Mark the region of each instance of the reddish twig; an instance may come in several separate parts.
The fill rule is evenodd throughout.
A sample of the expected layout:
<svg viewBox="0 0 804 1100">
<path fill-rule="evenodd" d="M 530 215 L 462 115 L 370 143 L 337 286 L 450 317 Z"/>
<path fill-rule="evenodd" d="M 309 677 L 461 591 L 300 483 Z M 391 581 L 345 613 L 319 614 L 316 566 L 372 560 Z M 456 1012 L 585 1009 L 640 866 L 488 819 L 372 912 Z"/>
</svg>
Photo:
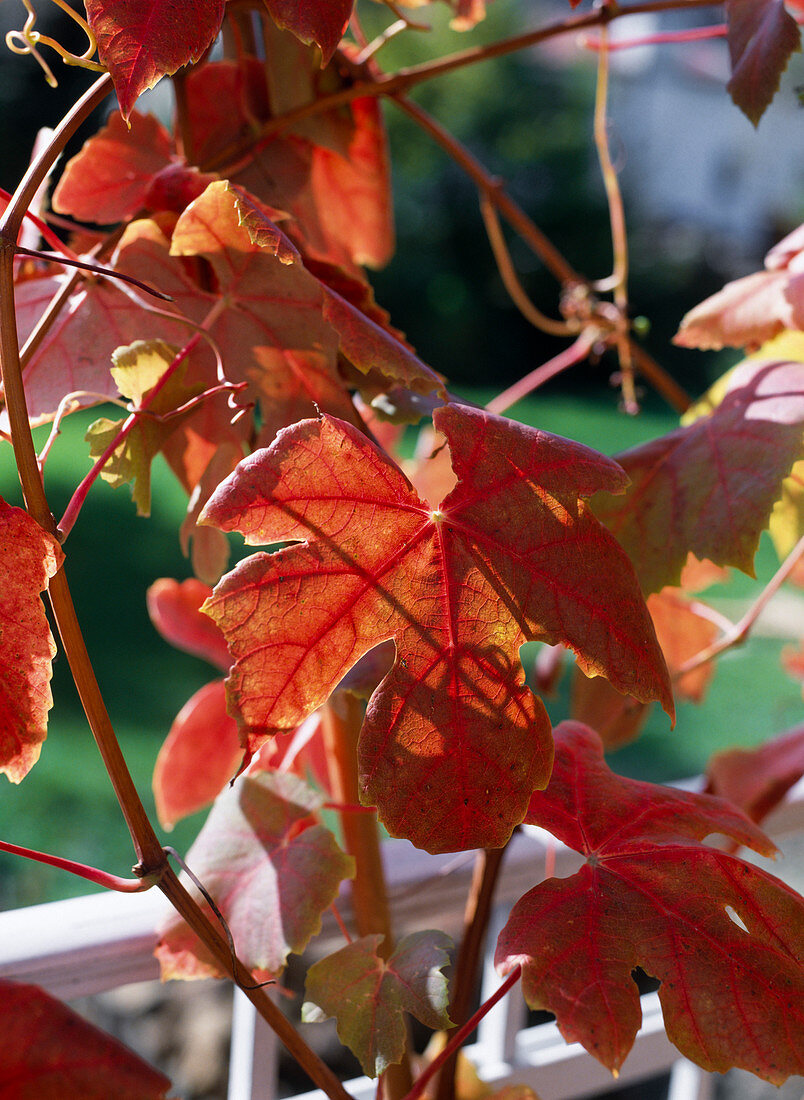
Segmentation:
<svg viewBox="0 0 804 1100">
<path fill-rule="evenodd" d="M 499 415 L 555 376 L 586 358 L 599 336 L 594 330 L 583 332 L 572 344 L 552 359 L 536 368 L 486 404 L 486 410 Z"/>
<path fill-rule="evenodd" d="M 421 1074 L 404 1100 L 419 1100 L 433 1076 L 439 1071 L 446 1060 L 452 1056 L 485 1016 L 509 991 L 521 977 L 521 966 L 517 965 L 511 972 L 499 988 L 455 1033 L 445 1047 Z"/>
<path fill-rule="evenodd" d="M 626 40 L 610 41 L 604 48 L 603 37 L 598 38 L 588 35 L 581 35 L 578 39 L 578 45 L 593 52 L 606 48 L 610 52 L 618 52 L 624 50 L 646 46 L 689 43 L 691 42 L 726 37 L 728 33 L 728 24 L 719 24 L 708 27 L 689 28 L 684 30 L 661 32 Z"/>
<path fill-rule="evenodd" d="M 804 536 L 802 536 L 760 595 L 740 620 L 719 639 L 684 663 L 675 673 L 674 681 L 709 662 L 726 650 L 744 642 L 761 613 L 804 555 Z"/>
<path fill-rule="evenodd" d="M 129 893 L 143 892 L 155 885 L 161 875 L 161 870 L 154 871 L 140 878 L 130 879 L 121 878 L 90 866 L 57 856 L 51 855 L 0 840 L 0 851 L 32 860 L 69 872 L 95 884 L 118 892 Z"/>
</svg>

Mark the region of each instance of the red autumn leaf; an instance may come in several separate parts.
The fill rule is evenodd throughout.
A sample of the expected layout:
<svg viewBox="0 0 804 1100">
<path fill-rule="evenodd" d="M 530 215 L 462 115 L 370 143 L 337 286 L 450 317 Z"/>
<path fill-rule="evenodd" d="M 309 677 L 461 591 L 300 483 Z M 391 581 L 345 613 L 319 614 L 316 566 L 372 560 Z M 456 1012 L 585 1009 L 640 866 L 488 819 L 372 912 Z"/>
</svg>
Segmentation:
<svg viewBox="0 0 804 1100">
<path fill-rule="evenodd" d="M 375 1078 L 403 1058 L 407 1041 L 404 1013 L 408 1012 L 433 1031 L 451 1027 L 448 1015 L 448 983 L 441 971 L 450 961 L 447 951 L 453 944 L 443 932 L 421 931 L 405 936 L 387 960 L 377 954 L 382 935 L 370 935 L 357 940 L 312 965 L 307 973 L 302 1018 L 304 1022 L 319 1022 L 330 1017 L 336 1018 L 338 1036 L 359 1060 L 365 1074 Z"/>
<path fill-rule="evenodd" d="M 132 111 L 128 128 L 118 112 L 111 114 L 105 127 L 87 141 L 79 153 L 68 162 L 53 195 L 53 207 L 55 211 L 81 220 L 101 224 L 112 224 L 131 216 L 142 207 L 153 177 L 170 165 L 172 156 L 172 137 L 156 118 Z"/>
<path fill-rule="evenodd" d="M 666 585 L 677 585 L 689 552 L 720 565 L 734 565 L 752 576 L 755 551 L 783 482 L 801 452 L 801 426 L 804 421 L 804 363 L 747 360 L 732 372 L 724 399 L 709 415 L 658 439 L 617 456 L 617 460 L 632 480 L 624 496 L 616 500 L 606 497 L 594 502 L 595 512 L 624 546 L 635 566 L 644 593 L 656 592 Z"/>
<path fill-rule="evenodd" d="M 778 1084 L 804 1069 L 804 900 L 783 883 L 763 871 L 701 841 L 711 833 L 722 833 L 767 855 L 774 847 L 756 826 L 722 799 L 668 789 L 615 776 L 604 763 L 599 738 L 589 728 L 568 721 L 556 729 L 556 762 L 548 790 L 534 794 L 526 821 L 543 827 L 584 856 L 587 864 L 571 878 L 546 880 L 518 901 L 498 941 L 496 963 L 505 974 L 521 963 L 524 995 L 531 1007 L 552 1010 L 565 1040 L 579 1042 L 613 1072 L 625 1061 L 640 1024 L 639 994 L 631 972 L 637 965 L 662 982 L 659 992 L 668 1036 L 681 1052 L 703 1068 L 721 1073 L 736 1065 Z"/>
<path fill-rule="evenodd" d="M 322 62 L 325 66 L 330 61 L 346 30 L 352 11 L 354 0 L 305 0 L 304 4 L 296 0 L 265 0 L 266 7 L 277 25 L 288 30 L 305 43 L 315 43 L 320 47 L 322 54 Z"/>
<path fill-rule="evenodd" d="M 238 400 L 260 402 L 266 438 L 271 438 L 280 425 L 308 416 L 317 406 L 347 417 L 356 415 L 348 395 L 336 372 L 337 335 L 322 317 L 322 287 L 306 272 L 300 262 L 288 263 L 251 243 L 246 229 L 238 225 L 235 197 L 225 183 L 215 183 L 179 217 L 170 241 L 156 221 L 142 220 L 131 224 L 122 238 L 118 264 L 128 274 L 149 279 L 174 298 L 173 309 L 197 324 L 205 322 L 222 358 L 225 375 L 232 382 L 246 381 L 249 385 Z M 217 382 L 215 361 L 210 350 L 204 348 L 192 353 L 188 381 L 202 380 L 208 386 Z M 203 287 L 192 275 L 192 268 L 181 257 L 193 258 L 199 254 L 212 265 L 213 286 Z"/>
<path fill-rule="evenodd" d="M 728 88 L 733 101 L 756 126 L 779 87 L 780 78 L 792 53 L 800 49 L 800 32 L 795 20 L 785 9 L 783 0 L 724 0 L 728 23 L 728 42 L 732 73 Z"/>
<path fill-rule="evenodd" d="M 732 749 L 714 754 L 707 767 L 708 791 L 728 799 L 742 809 L 753 820 L 759 822 L 779 804 L 787 792 L 804 774 L 804 726 L 776 738 L 755 749 Z"/>
<path fill-rule="evenodd" d="M 220 795 L 186 860 L 216 902 L 231 931 L 239 958 L 262 979 L 276 976 L 284 966 L 289 952 L 300 953 L 321 927 L 321 915 L 335 900 L 341 880 L 353 876 L 353 859 L 340 851 L 331 833 L 314 820 L 322 800 L 293 775 L 263 773 L 244 777 Z M 205 977 L 220 974 L 213 959 L 182 919 L 173 913 L 164 925 L 156 951 L 164 979 Z M 199 899 L 210 915 L 212 910 Z"/>
<path fill-rule="evenodd" d="M 435 411 L 435 425 L 447 436 L 458 484 L 436 511 L 421 500 L 392 461 L 352 427 L 327 416 L 282 430 L 273 446 L 245 460 L 210 499 L 201 521 L 242 533 L 251 544 L 309 540 L 271 555 L 255 554 L 223 579 L 205 608 L 222 627 L 235 663 L 227 686 L 250 752 L 268 736 L 293 727 L 326 700 L 344 674 L 363 654 L 386 638 L 396 640 L 396 662 L 370 701 L 358 748 L 363 799 L 377 807 L 389 831 L 433 852 L 503 844 L 523 815 L 532 789 L 547 782 L 551 761 L 550 725 L 542 705 L 527 688 L 517 652 L 526 638 L 568 644 L 589 673 L 607 675 L 619 690 L 672 705 L 666 670 L 626 558 L 591 515 L 582 499 L 600 489 L 621 490 L 624 478 L 615 463 L 582 446 L 466 407 L 448 406 Z"/>
<path fill-rule="evenodd" d="M 681 346 L 720 350 L 725 345 L 754 349 L 786 330 L 804 330 L 804 226 L 800 226 L 775 246 L 765 257 L 765 269 L 729 283 L 720 291 L 695 307 L 685 315 L 673 342 Z"/>
<path fill-rule="evenodd" d="M 3 980 L 0 985 L 4 1016 L 4 1040 L 0 1048 L 0 1097 L 16 1100 L 110 1100 L 163 1100 L 171 1086 L 169 1079 L 146 1063 L 115 1039 L 100 1030 L 39 987 Z"/>
<path fill-rule="evenodd" d="M 162 578 L 153 583 L 147 591 L 147 606 L 152 622 L 161 635 L 172 645 L 207 661 L 224 671 L 229 669 L 231 661 L 224 637 L 218 626 L 207 615 L 201 614 L 200 607 L 212 592 L 211 588 L 194 577 L 181 582 L 168 578 Z"/>
<path fill-rule="evenodd" d="M 0 593 L 0 769 L 13 783 L 19 783 L 37 761 L 47 733 L 47 715 L 52 705 L 50 686 L 52 659 L 56 650 L 40 596 L 64 560 L 61 548 L 24 510 L 10 506 L 0 497 L 0 548 L 4 569 L 4 580 Z"/>
<path fill-rule="evenodd" d="M 327 237 L 347 244 L 353 263 L 380 268 L 389 261 L 394 251 L 394 231 L 388 146 L 380 104 L 377 97 L 355 98 L 350 106 L 354 128 L 345 155 L 314 144 L 310 182 L 312 197 Z"/>
<path fill-rule="evenodd" d="M 215 680 L 195 693 L 178 714 L 157 758 L 152 782 L 158 817 L 164 827 L 171 828 L 177 821 L 209 805 L 237 772 L 243 758 L 236 722 L 227 713 L 223 680 Z M 200 612 L 200 606 L 212 593 L 212 589 L 194 578 L 180 582 L 163 577 L 150 587 L 147 594 L 148 610 L 153 624 L 164 638 L 172 644 L 225 670 L 229 667 L 230 659 L 222 633 L 209 617 Z M 321 757 L 319 741 L 312 726 L 265 746 L 252 762 L 251 770 L 292 770 L 303 777 L 308 768 L 319 781 L 327 773 Z M 387 656 L 384 662 L 380 648 L 367 656 L 374 659 L 370 668 L 363 671 L 365 679 L 375 676 L 372 688 L 391 663 Z M 344 683 L 341 688 L 361 693 L 363 682 L 353 685 Z"/>
<path fill-rule="evenodd" d="M 171 75 L 184 65 L 197 61 L 212 44 L 220 29 L 224 12 L 225 0 L 86 0 L 87 19 L 97 41 L 100 61 L 110 71 L 123 117 L 128 120 L 135 101 L 142 92 L 152 87 L 165 75 Z"/>
</svg>

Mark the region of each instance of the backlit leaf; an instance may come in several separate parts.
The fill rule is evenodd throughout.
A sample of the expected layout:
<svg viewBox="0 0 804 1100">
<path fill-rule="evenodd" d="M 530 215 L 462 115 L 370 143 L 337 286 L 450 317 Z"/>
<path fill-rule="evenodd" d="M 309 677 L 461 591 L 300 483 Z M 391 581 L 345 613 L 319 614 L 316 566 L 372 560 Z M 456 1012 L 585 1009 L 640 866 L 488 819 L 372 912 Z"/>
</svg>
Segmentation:
<svg viewBox="0 0 804 1100">
<path fill-rule="evenodd" d="M 621 490 L 624 478 L 615 463 L 579 445 L 466 407 L 452 405 L 435 410 L 435 425 L 447 436 L 458 484 L 436 511 L 419 498 L 397 466 L 351 426 L 328 417 L 303 422 L 281 432 L 272 447 L 245 460 L 210 499 L 201 521 L 244 534 L 248 543 L 308 540 L 271 555 L 255 554 L 226 576 L 205 608 L 223 629 L 235 663 L 227 686 L 250 752 L 268 736 L 293 727 L 328 697 L 347 670 L 382 639 L 396 640 L 396 662 L 371 699 L 358 748 L 363 799 L 378 806 L 388 830 L 432 851 L 501 845 L 522 817 L 532 790 L 548 780 L 551 758 L 550 726 L 543 708 L 525 684 L 517 651 L 526 638 L 569 645 L 590 675 L 605 675 L 622 691 L 673 708 L 664 663 L 625 555 L 594 519 L 582 499 L 600 489 Z"/>
<path fill-rule="evenodd" d="M 147 591 L 148 612 L 154 625 L 161 635 L 172 645 L 207 661 L 224 671 L 229 669 L 231 661 L 224 638 L 218 626 L 200 611 L 201 604 L 211 595 L 211 588 L 200 581 L 192 578 L 179 582 L 170 578 L 160 578 Z"/>
<path fill-rule="evenodd" d="M 375 97 L 355 99 L 352 104 L 336 111 L 318 112 L 260 147 L 234 168 L 233 182 L 247 189 L 265 203 L 292 216 L 283 226 L 308 259 L 340 265 L 357 277 L 360 262 L 376 268 L 387 262 L 393 250 L 394 238 L 387 139 L 380 106 Z M 269 36 L 271 88 L 267 85 L 265 67 L 255 59 L 209 63 L 188 77 L 189 125 L 195 158 L 202 163 L 212 161 L 238 137 L 252 136 L 255 126 L 334 90 L 340 79 L 332 66 L 322 74 L 311 59 L 299 55 L 300 47 L 289 35 Z"/>
<path fill-rule="evenodd" d="M 153 177 L 170 164 L 172 153 L 172 140 L 170 135 L 155 117 L 133 111 L 127 126 L 118 112 L 111 114 L 105 127 L 87 141 L 79 153 L 68 162 L 53 195 L 53 210 L 80 220 L 101 224 L 112 224 L 131 216 L 142 207 Z"/>
<path fill-rule="evenodd" d="M 342 853 L 330 832 L 314 820 L 322 799 L 293 775 L 264 773 L 244 777 L 221 794 L 187 856 L 187 862 L 214 898 L 230 928 L 239 958 L 262 979 L 278 975 L 290 952 L 300 953 L 321 927 L 321 915 L 335 900 L 341 880 L 353 876 L 353 858 Z M 156 951 L 164 979 L 206 977 L 219 974 L 215 962 L 192 931 L 175 914 L 166 919 Z M 215 919 L 208 906 L 199 898 L 211 919 Z"/>
<path fill-rule="evenodd" d="M 183 382 L 186 366 L 183 362 L 150 403 L 147 410 L 105 462 L 100 476 L 115 488 L 132 480 L 132 495 L 139 515 L 150 515 L 150 485 L 151 463 L 168 438 L 175 430 L 183 414 L 165 419 L 164 414 L 173 412 L 199 390 L 188 389 Z M 114 352 L 111 372 L 121 394 L 132 399 L 134 408 L 138 409 L 146 395 L 153 389 L 174 361 L 178 350 L 160 341 L 138 341 Z M 86 438 L 90 445 L 90 458 L 100 459 L 120 432 L 125 421 L 100 418 L 89 427 Z"/>
<path fill-rule="evenodd" d="M 321 48 L 323 65 L 328 63 L 345 32 L 352 11 L 354 0 L 306 0 L 302 4 L 295 0 L 265 0 L 266 7 L 278 26 L 288 29 L 302 41 L 306 43 L 314 42 Z"/>
<path fill-rule="evenodd" d="M 645 593 L 657 591 L 666 585 L 677 585 L 689 552 L 720 565 L 734 565 L 753 576 L 753 559 L 761 532 L 767 527 L 772 507 L 780 495 L 784 481 L 801 451 L 802 425 L 804 421 L 804 363 L 747 360 L 732 372 L 725 396 L 712 412 L 673 432 L 616 457 L 632 481 L 623 497 L 616 500 L 606 497 L 594 501 L 595 512 L 621 542 L 633 562 Z"/>
<path fill-rule="evenodd" d="M 383 936 L 373 935 L 357 940 L 313 965 L 307 973 L 305 993 L 308 1002 L 303 1009 L 303 1020 L 310 1023 L 335 1016 L 339 1038 L 357 1057 L 365 1073 L 371 1077 L 379 1076 L 392 1064 L 400 1062 L 407 1046 L 404 1013 L 408 1012 L 428 1027 L 439 1030 L 449 1027 L 447 982 L 440 970 L 450 962 L 447 952 L 452 943 L 444 933 L 423 930 L 406 936 L 386 961 L 376 953 Z"/>
<path fill-rule="evenodd" d="M 59 568 L 63 558 L 61 548 L 24 510 L 10 506 L 0 497 L 0 549 L 4 571 L 4 580 L 0 590 L 0 769 L 13 783 L 19 783 L 38 759 L 47 731 L 47 715 L 52 705 L 50 683 L 55 644 L 48 625 L 40 593 L 47 589 L 49 581 Z"/>
<path fill-rule="evenodd" d="M 175 719 L 157 757 L 152 782 L 157 814 L 162 826 L 169 830 L 181 819 L 209 805 L 238 771 L 243 757 L 236 722 L 227 714 L 224 682 L 216 679 L 198 690 L 184 705 Z"/>
<path fill-rule="evenodd" d="M 800 33 L 797 23 L 785 9 L 783 0 L 724 0 L 728 22 L 728 42 L 732 73 L 728 88 L 734 102 L 756 126 L 778 89 L 780 78 L 792 53 L 800 49 Z"/>
<path fill-rule="evenodd" d="M 128 119 L 135 101 L 142 92 L 152 87 L 165 75 L 171 75 L 188 63 L 197 61 L 212 44 L 220 28 L 224 12 L 225 0 L 86 0 L 87 19 L 97 41 L 100 61 L 111 73 L 123 118 Z"/>
<path fill-rule="evenodd" d="M 117 388 L 109 371 L 110 359 L 115 348 L 130 344 L 143 336 L 142 309 L 108 280 L 89 279 L 74 292 L 27 363 L 23 373 L 29 414 L 32 425 L 51 421 L 65 395 L 78 392 L 75 399 L 76 407 L 97 403 L 99 395 L 118 397 Z M 64 277 L 27 280 L 15 289 L 18 323 L 21 340 L 26 339 L 64 282 Z M 157 326 L 149 323 L 149 331 L 178 346 L 187 341 L 187 328 L 160 318 Z M 152 272 L 146 272 L 145 279 L 150 282 Z"/>
<path fill-rule="evenodd" d="M 686 347 L 718 350 L 724 346 L 738 346 L 753 350 L 782 333 L 790 333 L 801 344 L 800 330 L 804 329 L 804 227 L 799 227 L 771 249 L 765 258 L 765 269 L 729 283 L 686 314 L 673 343 Z M 781 345 L 777 350 L 779 358 L 789 357 Z M 800 358 L 793 351 L 789 358 Z M 768 358 L 777 353 L 770 351 Z"/>
<path fill-rule="evenodd" d="M 163 1100 L 171 1086 L 169 1079 L 148 1065 L 131 1051 L 38 987 L 4 980 L 0 982 L 0 996 L 3 1006 L 3 1042 L 0 1046 L 0 1096 L 5 1100 L 124 1100 Z"/>
<path fill-rule="evenodd" d="M 714 662 L 709 662 L 679 677 L 677 672 L 686 662 L 712 643 L 718 634 L 718 628 L 711 619 L 702 614 L 703 606 L 688 599 L 681 590 L 669 587 L 648 596 L 647 604 L 668 669 L 673 680 L 675 698 L 701 703 L 715 669 Z M 572 685 L 571 717 L 593 728 L 599 735 L 607 750 L 621 747 L 637 737 L 649 713 L 649 706 L 631 697 L 620 695 L 602 676 L 590 679 L 575 669 Z"/>
<path fill-rule="evenodd" d="M 723 800 L 619 778 L 604 765 L 599 737 L 579 723 L 564 723 L 556 729 L 556 763 L 549 787 L 533 796 L 526 821 L 545 828 L 587 858 L 584 867 L 572 877 L 543 881 L 517 902 L 498 941 L 496 963 L 505 974 L 521 963 L 524 995 L 531 1007 L 552 1010 L 567 1042 L 577 1041 L 614 1072 L 625 1060 L 640 1024 L 639 994 L 631 972 L 637 965 L 662 982 L 659 992 L 668 1036 L 684 1055 L 709 1071 L 723 1072 L 736 1065 L 778 1084 L 804 1067 L 804 899 L 765 871 L 700 842 L 710 833 L 722 833 L 767 855 L 774 847 L 757 827 Z"/>
</svg>

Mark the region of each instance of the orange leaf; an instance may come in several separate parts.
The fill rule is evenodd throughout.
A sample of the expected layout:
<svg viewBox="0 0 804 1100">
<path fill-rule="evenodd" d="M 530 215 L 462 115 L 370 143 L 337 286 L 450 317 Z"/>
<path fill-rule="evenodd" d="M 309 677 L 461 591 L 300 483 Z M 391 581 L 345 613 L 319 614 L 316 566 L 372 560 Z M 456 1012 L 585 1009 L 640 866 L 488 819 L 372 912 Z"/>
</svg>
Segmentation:
<svg viewBox="0 0 804 1100">
<path fill-rule="evenodd" d="M 0 497 L 0 541 L 5 577 L 0 594 L 0 772 L 4 772 L 12 782 L 19 783 L 38 759 L 47 733 L 47 715 L 52 705 L 50 682 L 56 647 L 48 625 L 40 594 L 61 565 L 63 554 L 57 542 L 48 534 L 22 509 L 10 506 Z"/>
</svg>

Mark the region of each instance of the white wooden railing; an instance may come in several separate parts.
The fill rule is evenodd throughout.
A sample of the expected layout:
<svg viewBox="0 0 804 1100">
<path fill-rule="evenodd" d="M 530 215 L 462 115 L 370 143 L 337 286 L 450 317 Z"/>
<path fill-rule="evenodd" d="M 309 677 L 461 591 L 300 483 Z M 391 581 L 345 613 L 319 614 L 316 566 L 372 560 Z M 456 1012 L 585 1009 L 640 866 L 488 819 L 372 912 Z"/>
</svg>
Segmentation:
<svg viewBox="0 0 804 1100">
<path fill-rule="evenodd" d="M 103 893 L 0 913 L 0 977 L 34 983 L 66 1001 L 158 977 L 158 967 L 153 955 L 157 928 L 167 911 L 167 902 L 157 890 L 138 895 Z M 531 1085 L 542 1100 L 564 1100 L 596 1094 L 669 1071 L 671 1075 L 668 1100 L 710 1100 L 713 1078 L 681 1057 L 665 1036 L 657 994 L 642 996 L 643 1026 L 617 1081 L 577 1044 L 566 1044 L 553 1023 L 526 1028 L 526 1006 L 515 989 L 481 1021 L 476 1043 L 465 1050 L 484 1080 L 497 1087 L 511 1082 Z M 397 928 L 407 932 L 436 923 L 447 932 L 458 933 L 471 869 L 471 857 L 430 857 L 403 841 L 387 841 L 384 851 Z M 276 1100 L 277 1052 L 274 1037 L 239 990 L 234 995 L 228 1100 Z M 514 837 L 503 867 L 483 983 L 484 1000 L 501 984 L 492 966 L 493 943 L 512 903 L 542 876 L 547 845 L 555 842 L 540 831 L 527 827 Z M 764 826 L 781 846 L 786 835 L 804 833 L 804 785 L 801 781 Z M 560 845 L 555 847 L 556 875 L 565 876 L 578 868 L 579 856 Z M 346 1083 L 356 1100 L 373 1100 L 377 1083 L 363 1078 Z M 325 925 L 315 951 L 325 953 L 339 942 L 335 925 Z M 296 1100 L 324 1100 L 321 1093 L 300 1095 Z M 792 869 L 801 890 L 802 867 Z M 427 905 L 420 903 L 426 880 Z M 786 878 L 784 866 L 773 869 Z"/>
</svg>

